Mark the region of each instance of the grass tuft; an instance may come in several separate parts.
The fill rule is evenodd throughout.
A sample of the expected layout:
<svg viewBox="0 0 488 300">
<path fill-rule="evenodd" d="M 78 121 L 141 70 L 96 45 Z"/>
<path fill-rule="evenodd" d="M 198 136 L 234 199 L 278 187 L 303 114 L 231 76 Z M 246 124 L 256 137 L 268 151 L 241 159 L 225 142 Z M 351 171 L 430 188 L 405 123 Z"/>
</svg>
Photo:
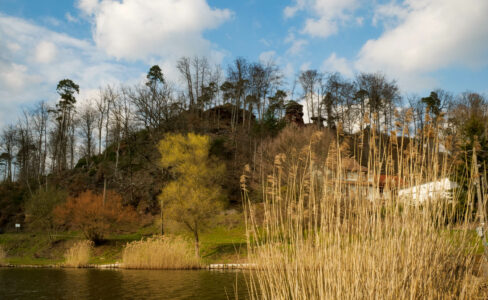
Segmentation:
<svg viewBox="0 0 488 300">
<path fill-rule="evenodd" d="M 81 241 L 76 243 L 66 251 L 65 256 L 65 261 L 64 265 L 68 267 L 74 267 L 78 268 L 82 267 L 87 266 L 90 258 L 91 253 L 93 246 L 93 242 L 89 241 Z"/>
<path fill-rule="evenodd" d="M 194 269 L 201 267 L 201 262 L 199 258 L 195 256 L 192 244 L 188 241 L 181 237 L 159 236 L 155 236 L 145 240 L 128 243 L 123 251 L 123 267 L 129 269 Z"/>
</svg>

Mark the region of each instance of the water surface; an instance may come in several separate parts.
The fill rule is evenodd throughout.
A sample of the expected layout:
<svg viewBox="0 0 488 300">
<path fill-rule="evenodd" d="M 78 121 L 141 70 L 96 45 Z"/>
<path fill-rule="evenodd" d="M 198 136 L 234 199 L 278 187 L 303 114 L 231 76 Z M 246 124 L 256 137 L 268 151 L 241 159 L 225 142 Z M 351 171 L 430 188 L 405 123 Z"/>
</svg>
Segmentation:
<svg viewBox="0 0 488 300">
<path fill-rule="evenodd" d="M 247 291 L 245 280 L 245 272 L 239 271 L 219 271 L 197 270 L 192 271 L 140 270 L 110 270 L 88 269 L 38 269 L 16 268 L 0 268 L 0 299 L 204 299 L 235 299 L 236 290 L 239 299 L 246 299 Z"/>
</svg>

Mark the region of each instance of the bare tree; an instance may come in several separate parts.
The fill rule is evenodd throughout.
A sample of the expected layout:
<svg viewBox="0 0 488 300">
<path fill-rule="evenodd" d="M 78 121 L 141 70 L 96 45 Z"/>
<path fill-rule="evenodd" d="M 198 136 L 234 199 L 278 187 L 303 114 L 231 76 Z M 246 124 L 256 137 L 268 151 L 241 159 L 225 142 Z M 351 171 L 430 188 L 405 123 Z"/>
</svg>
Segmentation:
<svg viewBox="0 0 488 300">
<path fill-rule="evenodd" d="M 137 86 L 132 89 L 127 88 L 123 89 L 124 97 L 131 101 L 127 101 L 134 105 L 135 111 L 135 118 L 144 125 L 147 129 L 155 129 L 160 128 L 167 123 L 174 114 L 180 110 L 173 98 L 173 91 L 172 86 L 165 81 L 161 70 L 158 66 L 153 66 L 147 76 L 148 80 L 144 86 Z M 130 118 L 130 108 L 127 103 L 125 105 L 126 119 Z"/>
<path fill-rule="evenodd" d="M 387 131 L 392 127 L 393 117 L 393 113 L 396 106 L 400 101 L 400 96 L 398 87 L 395 81 L 389 81 L 384 75 L 377 73 L 373 74 L 369 73 L 361 73 L 356 76 L 356 83 L 358 90 L 362 91 L 367 98 L 367 102 L 369 115 L 369 119 L 375 123 L 379 131 L 381 124 L 381 117 Z"/>
<path fill-rule="evenodd" d="M 195 97 L 193 91 L 193 81 L 191 73 L 191 63 L 190 58 L 186 57 L 182 57 L 177 63 L 177 68 L 180 73 L 186 82 L 187 88 L 187 96 L 189 100 L 189 105 L 190 109 L 192 109 L 195 103 Z"/>
<path fill-rule="evenodd" d="M 308 70 L 300 73 L 298 80 L 302 88 L 303 94 L 303 98 L 305 99 L 309 118 L 321 117 L 320 101 L 320 97 L 317 92 L 320 87 L 320 83 L 322 79 L 322 74 L 315 70 Z"/>
<path fill-rule="evenodd" d="M 99 97 L 95 100 L 95 104 L 98 114 L 97 122 L 98 136 L 98 155 L 101 155 L 102 147 L 102 142 L 104 123 L 106 117 L 107 109 L 106 97 L 104 96 L 104 92 L 101 88 L 99 91 Z"/>
<path fill-rule="evenodd" d="M 10 125 L 3 129 L 0 138 L 1 143 L 0 145 L 2 152 L 0 155 L 0 159 L 4 162 L 5 166 L 5 170 L 4 179 L 7 182 L 13 182 L 13 166 L 16 137 L 16 127 Z"/>
<path fill-rule="evenodd" d="M 95 144 L 95 138 L 94 134 L 96 125 L 98 122 L 98 111 L 93 107 L 91 103 L 89 103 L 82 107 L 79 114 L 79 132 L 82 142 L 81 150 L 81 154 L 86 160 L 88 166 L 91 158 L 94 154 Z"/>
<path fill-rule="evenodd" d="M 47 134 L 49 117 L 48 106 L 44 101 L 40 101 L 31 113 L 34 141 L 36 145 L 35 150 L 35 159 L 37 164 L 35 174 L 36 172 L 38 184 L 41 185 L 41 178 L 46 175 L 47 144 L 48 144 L 47 138 L 48 138 Z"/>
</svg>

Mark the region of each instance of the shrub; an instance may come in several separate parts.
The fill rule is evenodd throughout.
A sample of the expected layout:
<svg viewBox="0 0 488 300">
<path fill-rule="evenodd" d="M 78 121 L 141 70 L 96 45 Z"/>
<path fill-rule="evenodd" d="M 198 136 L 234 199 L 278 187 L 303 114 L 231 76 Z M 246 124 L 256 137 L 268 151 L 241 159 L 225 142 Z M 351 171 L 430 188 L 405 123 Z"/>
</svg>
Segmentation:
<svg viewBox="0 0 488 300">
<path fill-rule="evenodd" d="M 199 259 L 192 250 L 192 246 L 190 242 L 180 237 L 159 236 L 155 236 L 145 240 L 132 242 L 127 244 L 123 252 L 123 267 L 131 269 L 188 269 L 199 268 L 201 264 Z"/>
<path fill-rule="evenodd" d="M 27 223 L 30 230 L 37 231 L 44 231 L 48 232 L 50 236 L 55 233 L 58 228 L 57 224 L 54 221 L 53 211 L 55 207 L 66 200 L 67 194 L 65 191 L 54 189 L 56 188 L 49 188 L 47 189 L 41 188 L 33 194 L 27 201 L 25 205 Z"/>
<path fill-rule="evenodd" d="M 75 267 L 77 268 L 87 266 L 89 261 L 90 256 L 93 245 L 93 241 L 81 241 L 76 243 L 68 249 L 65 255 L 65 261 L 64 265 L 70 267 Z"/>
<path fill-rule="evenodd" d="M 87 239 L 97 243 L 103 240 L 107 233 L 121 232 L 131 229 L 138 221 L 138 216 L 134 209 L 130 206 L 123 206 L 121 196 L 116 193 L 111 191 L 107 191 L 105 204 L 103 199 L 103 195 L 96 194 L 91 191 L 86 191 L 79 196 L 68 198 L 67 202 L 55 208 L 54 213 L 57 222 L 75 230 L 81 230 Z"/>
</svg>

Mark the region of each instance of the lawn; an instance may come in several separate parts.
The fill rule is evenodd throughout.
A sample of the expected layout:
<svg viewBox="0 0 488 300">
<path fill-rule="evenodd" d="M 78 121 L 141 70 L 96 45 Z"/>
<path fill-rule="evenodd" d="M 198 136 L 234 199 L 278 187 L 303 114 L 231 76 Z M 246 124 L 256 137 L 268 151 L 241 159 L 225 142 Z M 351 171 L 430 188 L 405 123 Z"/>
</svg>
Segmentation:
<svg viewBox="0 0 488 300">
<path fill-rule="evenodd" d="M 7 262 L 11 264 L 41 265 L 58 264 L 62 263 L 64 259 L 63 256 L 67 248 L 76 241 L 83 239 L 83 235 L 78 232 L 68 232 L 56 235 L 51 240 L 47 234 L 20 232 L 18 233 L 10 233 L 0 234 L 0 244 L 7 253 Z M 239 226 L 231 228 L 223 226 L 218 226 L 202 233 L 200 238 L 201 244 L 201 253 L 202 257 L 206 263 L 232 263 L 242 261 L 246 253 L 246 246 L 245 231 L 243 226 Z M 126 243 L 138 240 L 157 232 L 157 228 L 144 228 L 135 233 L 109 236 L 103 244 L 95 246 L 93 251 L 93 255 L 90 262 L 94 264 L 104 264 L 113 263 L 121 260 L 122 250 Z M 192 236 L 183 230 L 175 234 L 184 236 L 193 242 Z"/>
</svg>

